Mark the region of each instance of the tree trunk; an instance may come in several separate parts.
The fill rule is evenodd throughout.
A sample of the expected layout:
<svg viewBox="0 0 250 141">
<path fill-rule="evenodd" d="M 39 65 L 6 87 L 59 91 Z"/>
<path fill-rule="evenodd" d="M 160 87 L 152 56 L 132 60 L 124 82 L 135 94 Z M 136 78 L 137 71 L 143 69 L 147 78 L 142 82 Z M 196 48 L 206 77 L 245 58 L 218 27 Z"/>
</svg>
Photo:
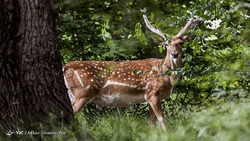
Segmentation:
<svg viewBox="0 0 250 141">
<path fill-rule="evenodd" d="M 63 79 L 61 60 L 59 52 L 59 47 L 57 27 L 58 21 L 58 13 L 53 10 L 57 0 L 0 0 L 0 81 L 0 122 L 4 129 L 14 129 L 18 127 L 23 128 L 32 128 L 33 122 L 40 122 L 44 123 L 48 118 L 50 113 L 63 120 L 68 119 L 73 115 L 70 101 L 67 95 L 67 91 Z"/>
</svg>

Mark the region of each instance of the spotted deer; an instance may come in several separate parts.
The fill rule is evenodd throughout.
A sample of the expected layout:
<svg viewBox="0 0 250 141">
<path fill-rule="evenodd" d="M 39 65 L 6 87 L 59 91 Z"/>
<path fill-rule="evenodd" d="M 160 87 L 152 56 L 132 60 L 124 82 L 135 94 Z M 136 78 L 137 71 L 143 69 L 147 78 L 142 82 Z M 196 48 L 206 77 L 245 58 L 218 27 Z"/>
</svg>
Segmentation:
<svg viewBox="0 0 250 141">
<path fill-rule="evenodd" d="M 172 92 L 174 84 L 180 77 L 174 73 L 166 74 L 165 72 L 179 68 L 182 66 L 182 51 L 183 43 L 192 39 L 192 37 L 183 35 L 190 29 L 193 28 L 199 24 L 202 21 L 198 19 L 190 19 L 184 27 L 184 28 L 180 30 L 178 34 L 172 37 L 170 44 L 168 44 L 167 38 L 161 30 L 153 27 L 145 15 L 143 17 L 147 27 L 153 32 L 161 36 L 167 49 L 167 56 L 163 59 L 159 59 L 153 58 L 141 60 L 118 62 L 114 61 L 76 61 L 68 63 L 64 67 L 64 75 L 65 83 L 68 89 L 68 93 L 73 107 L 74 112 L 78 112 L 82 108 L 89 102 L 94 103 L 98 106 L 120 107 L 124 107 L 139 103 L 148 102 L 149 104 L 149 111 L 152 124 L 158 119 L 164 131 L 167 129 L 163 112 L 161 105 L 161 100 L 169 98 Z"/>
</svg>

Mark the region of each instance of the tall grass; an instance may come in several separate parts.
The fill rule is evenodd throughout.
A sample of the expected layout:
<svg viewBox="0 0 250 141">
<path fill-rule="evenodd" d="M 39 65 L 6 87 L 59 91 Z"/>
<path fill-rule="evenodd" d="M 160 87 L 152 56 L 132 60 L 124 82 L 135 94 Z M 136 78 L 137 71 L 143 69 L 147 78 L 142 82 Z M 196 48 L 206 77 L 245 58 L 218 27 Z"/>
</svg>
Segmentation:
<svg viewBox="0 0 250 141">
<path fill-rule="evenodd" d="M 117 113 L 96 119 L 93 120 L 94 123 L 87 124 L 88 132 L 97 140 L 106 141 L 125 141 L 129 140 L 138 141 L 159 141 L 174 140 L 176 141 L 189 140 L 228 141 L 248 141 L 250 138 L 250 102 L 226 102 L 226 103 L 208 108 L 203 110 L 199 112 L 188 112 L 182 111 L 183 113 L 173 118 L 167 119 L 168 125 L 168 132 L 163 132 L 160 126 L 153 127 L 149 126 L 148 122 L 146 117 L 139 117 L 131 116 L 124 114 L 117 114 Z"/>
<path fill-rule="evenodd" d="M 180 141 L 187 140 L 198 141 L 202 140 L 209 141 L 248 141 L 250 138 L 250 100 L 244 98 L 242 101 L 234 102 L 236 101 L 225 102 L 215 105 L 211 105 L 210 107 L 194 112 L 191 110 L 180 110 L 178 115 L 167 117 L 168 132 L 163 132 L 159 124 L 154 127 L 150 126 L 148 117 L 146 114 L 142 115 L 132 114 L 124 111 L 114 110 L 110 113 L 97 116 L 86 116 L 83 112 L 76 115 L 74 122 L 70 125 L 60 125 L 54 126 L 50 129 L 41 126 L 41 131 L 62 131 L 66 134 L 42 135 L 35 135 L 17 136 L 18 140 L 54 140 L 61 141 L 66 140 L 75 141 L 82 140 L 87 141 L 91 140 L 102 141 L 168 141 L 166 140 L 175 141 Z M 16 139 L 16 138 L 4 136 L 1 140 L 12 139 Z"/>
</svg>

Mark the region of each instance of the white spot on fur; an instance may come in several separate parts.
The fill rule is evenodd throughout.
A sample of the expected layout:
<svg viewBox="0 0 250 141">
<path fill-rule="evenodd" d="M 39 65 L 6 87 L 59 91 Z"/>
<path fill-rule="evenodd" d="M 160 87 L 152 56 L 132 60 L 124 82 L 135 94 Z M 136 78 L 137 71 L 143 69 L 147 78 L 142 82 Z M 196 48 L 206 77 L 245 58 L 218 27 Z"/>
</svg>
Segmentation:
<svg viewBox="0 0 250 141">
<path fill-rule="evenodd" d="M 82 87 L 84 86 L 81 80 L 77 71 L 75 69 L 74 71 L 75 75 L 76 75 L 78 80 Z"/>
<path fill-rule="evenodd" d="M 68 89 L 69 89 L 68 84 L 64 75 L 64 81 L 67 88 Z"/>
<path fill-rule="evenodd" d="M 139 90 L 147 90 L 148 88 L 148 86 L 142 87 L 140 88 L 136 85 L 132 85 L 124 83 L 117 82 L 108 80 L 104 86 L 102 87 L 104 88 L 110 85 L 115 85 L 128 87 L 133 88 L 137 88 Z"/>
<path fill-rule="evenodd" d="M 84 89 L 86 90 L 90 88 L 90 85 L 89 85 Z"/>
<path fill-rule="evenodd" d="M 68 91 L 68 95 L 70 99 L 72 105 L 75 101 L 75 98 L 71 90 L 69 88 Z"/>
<path fill-rule="evenodd" d="M 129 87 L 133 88 L 137 88 L 137 86 L 136 85 L 132 85 Z"/>
<path fill-rule="evenodd" d="M 110 85 L 114 85 L 125 86 L 129 86 L 127 87 L 131 86 L 128 84 L 117 82 L 108 80 L 104 86 L 102 87 L 104 88 Z"/>
<path fill-rule="evenodd" d="M 64 81 L 66 86 L 68 90 L 68 95 L 70 99 L 72 105 L 74 103 L 75 99 L 75 98 L 71 90 L 70 90 L 67 82 L 65 76 L 64 77 Z"/>
<path fill-rule="evenodd" d="M 144 94 L 144 98 L 147 102 L 148 100 L 146 94 Z"/>
</svg>

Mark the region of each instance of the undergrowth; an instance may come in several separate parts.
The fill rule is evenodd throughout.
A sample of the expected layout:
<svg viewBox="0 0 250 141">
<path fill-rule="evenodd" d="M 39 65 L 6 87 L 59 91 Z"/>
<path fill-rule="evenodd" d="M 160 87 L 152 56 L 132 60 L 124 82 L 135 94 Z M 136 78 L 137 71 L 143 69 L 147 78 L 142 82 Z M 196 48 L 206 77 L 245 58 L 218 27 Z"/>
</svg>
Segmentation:
<svg viewBox="0 0 250 141">
<path fill-rule="evenodd" d="M 161 127 L 158 123 L 155 127 L 149 125 L 149 119 L 147 114 L 136 114 L 130 113 L 125 110 L 121 110 L 117 109 L 98 116 L 91 116 L 87 115 L 82 112 L 78 113 L 74 118 L 74 122 L 70 125 L 61 124 L 60 126 L 55 126 L 50 129 L 41 126 L 41 131 L 47 130 L 48 131 L 62 131 L 66 134 L 42 135 L 32 135 L 20 136 L 16 135 L 9 137 L 5 136 L 0 138 L 2 140 L 10 139 L 13 140 L 17 139 L 22 140 L 57 140 L 59 141 L 66 140 L 75 141 L 80 140 L 113 141 L 164 141 L 168 140 L 173 141 L 194 140 L 217 141 L 248 141 L 250 138 L 250 100 L 246 98 L 236 101 L 224 101 L 218 104 L 211 105 L 202 109 L 200 106 L 193 106 L 192 108 L 200 110 L 189 110 L 190 108 L 184 108 L 178 111 L 178 114 L 166 117 L 168 128 L 167 132 L 162 131 Z"/>
<path fill-rule="evenodd" d="M 195 112 L 182 110 L 178 116 L 168 117 L 167 120 L 168 128 L 168 132 L 163 132 L 160 125 L 153 127 L 149 125 L 148 118 L 144 116 L 130 116 L 130 114 L 116 112 L 112 114 L 108 115 L 95 119 L 92 119 L 93 123 L 87 123 L 87 127 L 89 132 L 96 140 L 109 141 L 123 141 L 130 140 L 141 141 L 139 140 L 148 141 L 185 140 L 195 140 L 228 141 L 232 140 L 233 141 L 246 141 L 250 139 L 250 103 L 248 99 L 246 99 L 239 101 L 231 101 L 216 105 L 212 105 L 209 107 L 202 110 Z"/>
</svg>

